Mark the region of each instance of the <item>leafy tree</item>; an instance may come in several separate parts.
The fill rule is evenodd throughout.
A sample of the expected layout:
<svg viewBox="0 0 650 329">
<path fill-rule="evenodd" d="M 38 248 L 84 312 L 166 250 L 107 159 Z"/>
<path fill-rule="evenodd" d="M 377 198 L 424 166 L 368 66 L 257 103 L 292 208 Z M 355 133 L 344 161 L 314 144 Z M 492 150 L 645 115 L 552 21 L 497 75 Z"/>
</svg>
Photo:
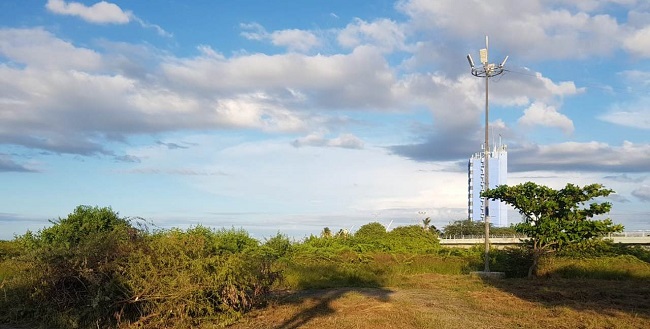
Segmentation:
<svg viewBox="0 0 650 329">
<path fill-rule="evenodd" d="M 458 220 L 444 227 L 444 235 L 450 236 L 475 235 L 483 236 L 485 233 L 485 229 L 484 222 L 480 221 L 474 221 L 471 219 L 464 219 L 462 220 Z M 493 223 L 489 223 L 490 227 L 490 236 L 501 235 L 514 235 L 518 233 L 513 226 L 507 227 L 495 227 Z"/>
<path fill-rule="evenodd" d="M 378 240 L 386 236 L 387 232 L 385 227 L 381 224 L 377 222 L 373 222 L 364 225 L 359 228 L 355 234 L 355 238 L 358 238 L 364 240 Z"/>
<path fill-rule="evenodd" d="M 443 233 L 434 225 L 430 225 L 428 229 L 428 230 L 436 236 L 439 236 Z"/>
<path fill-rule="evenodd" d="M 321 237 L 326 238 L 331 238 L 332 236 L 332 232 L 330 228 L 329 227 L 325 227 L 322 231 L 321 233 Z"/>
<path fill-rule="evenodd" d="M 278 232 L 276 235 L 266 240 L 264 246 L 270 249 L 275 257 L 279 258 L 284 256 L 290 252 L 292 247 L 292 243 L 287 236 Z"/>
<path fill-rule="evenodd" d="M 493 200 L 500 200 L 516 208 L 522 215 L 524 221 L 514 226 L 516 231 L 524 234 L 529 238 L 525 241 L 532 254 L 532 263 L 528 272 L 529 277 L 536 276 L 540 258 L 547 253 L 560 250 L 566 246 L 595 238 L 601 237 L 608 233 L 622 231 L 623 225 L 614 225 L 610 219 L 596 220 L 591 219 L 596 215 L 607 213 L 611 208 L 611 204 L 607 202 L 598 203 L 593 201 L 586 207 L 584 203 L 597 197 L 605 197 L 614 192 L 597 183 L 580 187 L 569 183 L 563 189 L 557 190 L 531 182 L 512 186 L 502 185 L 482 193 L 483 196 Z"/>
<path fill-rule="evenodd" d="M 460 235 L 458 236 L 467 235 L 484 235 L 485 231 L 485 227 L 483 222 L 474 221 L 468 218 L 468 219 L 454 221 L 453 223 L 447 225 L 443 228 L 444 234 L 449 236 Z"/>
<path fill-rule="evenodd" d="M 517 235 L 517 232 L 513 225 L 506 227 L 492 227 L 492 223 L 490 223 L 491 227 L 490 228 L 490 235 L 492 236 L 511 235 L 509 236 Z"/>
<path fill-rule="evenodd" d="M 431 223 L 431 219 L 428 217 L 427 217 L 422 220 L 423 228 L 424 230 L 428 230 Z"/>
</svg>

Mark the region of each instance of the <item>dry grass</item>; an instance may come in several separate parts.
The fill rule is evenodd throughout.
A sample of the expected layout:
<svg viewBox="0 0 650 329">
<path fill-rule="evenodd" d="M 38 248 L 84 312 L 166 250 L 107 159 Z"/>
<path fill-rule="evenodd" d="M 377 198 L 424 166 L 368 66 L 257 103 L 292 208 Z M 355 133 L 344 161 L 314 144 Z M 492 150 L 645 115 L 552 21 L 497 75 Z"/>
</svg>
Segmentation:
<svg viewBox="0 0 650 329">
<path fill-rule="evenodd" d="M 389 288 L 342 288 L 279 294 L 267 308 L 252 312 L 231 328 L 273 328 L 277 329 L 304 328 L 513 328 L 650 328 L 650 284 L 646 281 L 629 280 L 619 281 L 575 279 L 510 279 L 494 281 L 483 281 L 478 278 L 460 275 L 423 274 L 406 276 L 398 286 Z"/>
</svg>

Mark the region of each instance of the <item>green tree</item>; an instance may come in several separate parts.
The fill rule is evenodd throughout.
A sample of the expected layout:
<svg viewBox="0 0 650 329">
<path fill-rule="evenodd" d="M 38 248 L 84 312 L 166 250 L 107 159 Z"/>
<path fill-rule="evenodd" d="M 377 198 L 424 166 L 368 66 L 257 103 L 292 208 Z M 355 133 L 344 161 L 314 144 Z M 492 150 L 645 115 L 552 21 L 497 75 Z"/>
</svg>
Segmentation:
<svg viewBox="0 0 650 329">
<path fill-rule="evenodd" d="M 610 219 L 593 220 L 593 216 L 608 213 L 612 205 L 608 202 L 593 202 L 585 206 L 586 202 L 598 197 L 605 197 L 614 192 L 597 183 L 580 187 L 569 183 L 563 189 L 557 190 L 531 182 L 512 186 L 502 185 L 482 193 L 483 196 L 493 200 L 500 200 L 516 208 L 522 215 L 524 221 L 515 225 L 516 231 L 524 234 L 528 237 L 525 241 L 532 254 L 532 263 L 528 272 L 529 277 L 536 276 L 540 258 L 547 253 L 560 250 L 565 246 L 604 236 L 606 233 L 622 231 L 623 225 L 614 225 Z"/>
<path fill-rule="evenodd" d="M 323 238 L 331 238 L 332 236 L 332 232 L 330 228 L 329 227 L 325 227 L 322 231 L 320 236 Z"/>
<path fill-rule="evenodd" d="M 450 224 L 446 225 L 443 229 L 445 235 L 450 236 L 477 235 L 484 235 L 485 231 L 485 227 L 483 222 L 475 221 L 469 219 L 457 220 Z"/>
<path fill-rule="evenodd" d="M 355 234 L 355 238 L 358 238 L 364 240 L 378 240 L 386 236 L 387 232 L 385 227 L 381 224 L 377 222 L 373 222 L 364 225 L 359 228 Z"/>
<path fill-rule="evenodd" d="M 428 217 L 427 217 L 422 220 L 423 228 L 425 231 L 428 230 L 431 223 L 431 219 Z"/>
<path fill-rule="evenodd" d="M 492 223 L 490 223 L 491 225 L 490 230 L 490 234 L 492 237 L 497 236 L 512 236 L 517 235 L 517 231 L 513 225 L 506 227 L 492 227 Z"/>
</svg>

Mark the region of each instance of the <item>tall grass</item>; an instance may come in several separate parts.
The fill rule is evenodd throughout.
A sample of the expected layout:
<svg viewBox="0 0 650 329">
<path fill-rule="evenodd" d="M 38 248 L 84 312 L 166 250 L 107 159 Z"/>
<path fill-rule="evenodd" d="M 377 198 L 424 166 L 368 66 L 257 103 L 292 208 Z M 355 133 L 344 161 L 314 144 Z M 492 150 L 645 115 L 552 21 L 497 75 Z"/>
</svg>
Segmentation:
<svg viewBox="0 0 650 329">
<path fill-rule="evenodd" d="M 620 255 L 618 256 L 605 256 L 588 258 L 549 257 L 544 260 L 541 265 L 539 274 L 542 276 L 569 278 L 599 279 L 612 280 L 627 280 L 631 279 L 640 280 L 650 280 L 650 263 L 643 261 L 632 255 Z"/>
</svg>

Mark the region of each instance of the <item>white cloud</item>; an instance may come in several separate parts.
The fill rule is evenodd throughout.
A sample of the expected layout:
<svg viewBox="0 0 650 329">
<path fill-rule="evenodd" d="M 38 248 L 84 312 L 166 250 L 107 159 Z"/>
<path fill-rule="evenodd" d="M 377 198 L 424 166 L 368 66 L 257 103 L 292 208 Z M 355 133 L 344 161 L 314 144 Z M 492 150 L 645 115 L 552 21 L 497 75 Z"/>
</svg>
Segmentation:
<svg viewBox="0 0 650 329">
<path fill-rule="evenodd" d="M 307 136 L 301 137 L 293 141 L 292 144 L 294 147 L 313 146 L 324 146 L 328 143 L 325 138 L 325 131 L 320 131 L 311 133 Z"/>
<path fill-rule="evenodd" d="M 294 132 L 307 130 L 310 124 L 323 124 L 328 119 L 312 111 L 316 109 L 361 108 L 384 109 L 396 103 L 399 92 L 393 75 L 384 59 L 376 49 L 360 47 L 348 55 L 310 56 L 298 54 L 276 55 L 253 54 L 227 58 L 206 46 L 199 46 L 201 55 L 195 58 L 156 57 L 152 52 L 149 62 L 160 67 L 155 73 L 127 75 L 113 69 L 113 65 L 119 65 L 103 56 L 119 57 L 119 53 L 106 55 L 68 43 L 41 29 L 0 29 L 0 54 L 21 65 L 0 65 L 0 108 L 3 114 L 4 142 L 58 152 L 81 154 L 108 153 L 101 144 L 103 138 L 117 138 L 131 134 L 196 129 L 244 128 L 273 132 Z M 345 134 L 331 139 L 328 143 L 335 147 L 358 148 L 363 145 L 360 139 Z"/>
<path fill-rule="evenodd" d="M 312 146 L 321 147 L 325 146 L 330 147 L 337 147 L 351 149 L 362 149 L 364 145 L 363 141 L 355 135 L 348 133 L 341 134 L 337 137 L 330 139 L 326 138 L 327 131 L 323 129 L 292 141 L 292 145 L 295 147 Z"/>
<path fill-rule="evenodd" d="M 280 30 L 270 33 L 260 24 L 254 22 L 252 23 L 243 23 L 239 25 L 244 31 L 239 34 L 246 39 L 260 41 L 269 40 L 273 45 L 286 47 L 290 51 L 306 52 L 315 47 L 320 45 L 320 41 L 314 33 L 308 31 L 295 29 Z"/>
<path fill-rule="evenodd" d="M 305 128 L 305 123 L 299 116 L 287 109 L 269 100 L 268 96 L 262 93 L 254 93 L 252 94 L 243 94 L 233 98 L 219 99 L 211 108 L 213 112 L 212 115 L 218 126 L 240 128 L 254 128 L 266 131 L 274 131 L 291 132 L 301 130 Z M 197 120 L 200 120 L 200 111 L 195 113 Z"/>
<path fill-rule="evenodd" d="M 598 117 L 598 119 L 615 124 L 627 127 L 631 127 L 641 129 L 650 129 L 650 98 L 646 97 L 643 97 L 630 103 L 622 104 L 616 104 L 606 113 Z"/>
<path fill-rule="evenodd" d="M 270 36 L 271 41 L 274 45 L 279 46 L 285 46 L 288 50 L 293 51 L 306 52 L 320 44 L 318 39 L 313 33 L 306 31 L 294 29 L 286 30 L 274 31 Z"/>
<path fill-rule="evenodd" d="M 346 134 L 342 134 L 328 142 L 328 145 L 334 147 L 338 147 L 352 149 L 360 149 L 364 147 L 364 143 L 361 139 L 354 135 L 349 133 L 344 133 Z"/>
<path fill-rule="evenodd" d="M 650 166 L 650 144 L 637 144 L 627 141 L 623 142 L 621 146 L 615 146 L 602 142 L 593 141 L 584 143 L 574 142 L 568 142 L 546 145 L 525 144 L 510 148 L 509 169 L 514 172 L 546 170 L 561 171 L 567 171 L 622 172 L 645 172 Z"/>
<path fill-rule="evenodd" d="M 273 94 L 276 100 L 288 103 L 301 100 L 303 96 L 309 97 L 309 103 L 300 105 L 305 109 L 313 108 L 384 109 L 393 107 L 401 93 L 393 72 L 379 51 L 374 48 L 358 47 L 351 54 L 325 56 L 321 55 L 310 56 L 294 53 L 274 55 L 258 54 L 250 54 L 224 59 L 214 58 L 214 56 L 201 56 L 194 58 L 173 60 L 162 64 L 163 72 L 168 80 L 174 83 L 176 88 L 191 90 L 195 92 L 218 94 L 229 94 L 252 90 L 264 90 Z"/>
<path fill-rule="evenodd" d="M 130 11 L 124 11 L 116 4 L 104 1 L 97 2 L 91 6 L 86 6 L 85 4 L 77 2 L 67 2 L 63 0 L 48 0 L 45 7 L 52 13 L 63 15 L 75 16 L 80 18 L 87 22 L 97 24 L 127 24 L 134 21 L 144 28 L 155 30 L 160 36 L 167 37 L 174 36 L 158 25 L 149 23 L 136 16 Z"/>
<path fill-rule="evenodd" d="M 560 128 L 565 134 L 571 134 L 574 130 L 573 122 L 566 116 L 558 112 L 556 108 L 539 102 L 534 102 L 524 111 L 524 115 L 518 120 L 519 124 L 527 126 L 534 126 L 538 125 L 543 126 Z"/>
<path fill-rule="evenodd" d="M 63 0 L 48 0 L 46 7 L 49 11 L 57 14 L 75 16 L 79 17 L 88 22 L 102 24 L 125 24 L 129 23 L 132 17 L 132 13 L 128 11 L 124 11 L 116 4 L 103 1 L 98 2 L 90 6 L 77 2 L 67 2 Z"/>
<path fill-rule="evenodd" d="M 646 202 L 650 202 L 650 185 L 642 185 L 642 186 L 638 188 L 631 192 L 632 195 L 636 197 L 640 200 Z"/>
<path fill-rule="evenodd" d="M 623 41 L 624 49 L 636 56 L 643 57 L 650 57 L 650 26 L 646 26 L 646 27 L 639 30 L 635 31 Z"/>
<path fill-rule="evenodd" d="M 633 85 L 650 86 L 650 72 L 646 71 L 636 70 L 625 70 L 618 75 L 622 76 L 625 80 L 627 80 L 629 84 Z"/>
<path fill-rule="evenodd" d="M 168 32 L 158 25 L 149 23 L 135 16 L 133 16 L 133 20 L 134 20 L 144 28 L 148 29 L 152 29 L 156 31 L 160 36 L 169 38 L 174 37 L 172 33 Z"/>
<path fill-rule="evenodd" d="M 269 34 L 262 25 L 258 23 L 252 22 L 254 23 L 241 23 L 240 26 L 244 31 L 239 34 L 249 40 L 255 40 L 260 41 L 268 38 Z"/>
<path fill-rule="evenodd" d="M 85 70 L 95 70 L 103 67 L 103 62 L 100 54 L 90 49 L 76 47 L 70 43 L 57 38 L 49 32 L 39 28 L 31 29 L 0 29 L 0 55 L 4 56 L 10 59 L 15 63 L 19 63 L 31 68 L 36 67 L 60 70 L 72 69 Z"/>
<path fill-rule="evenodd" d="M 405 43 L 406 36 L 403 27 L 394 21 L 387 19 L 381 19 L 371 22 L 367 22 L 357 18 L 344 29 L 340 31 L 337 39 L 340 44 L 345 47 L 352 48 L 365 44 L 376 46 L 386 51 L 402 50 L 406 48 Z"/>
<path fill-rule="evenodd" d="M 521 58 L 546 60 L 550 59 L 581 58 L 596 55 L 604 55 L 613 53 L 619 45 L 615 40 L 620 40 L 626 33 L 625 29 L 617 22 L 616 18 L 604 13 L 590 13 L 568 7 L 559 7 L 553 2 L 539 0 L 523 1 L 495 0 L 488 2 L 479 0 L 455 1 L 401 0 L 396 7 L 411 18 L 414 27 L 420 30 L 429 31 L 436 27 L 444 31 L 445 37 L 452 40 L 460 38 L 467 40 L 475 40 L 486 34 L 494 38 L 498 45 L 498 49 L 508 49 L 509 54 Z"/>
</svg>

